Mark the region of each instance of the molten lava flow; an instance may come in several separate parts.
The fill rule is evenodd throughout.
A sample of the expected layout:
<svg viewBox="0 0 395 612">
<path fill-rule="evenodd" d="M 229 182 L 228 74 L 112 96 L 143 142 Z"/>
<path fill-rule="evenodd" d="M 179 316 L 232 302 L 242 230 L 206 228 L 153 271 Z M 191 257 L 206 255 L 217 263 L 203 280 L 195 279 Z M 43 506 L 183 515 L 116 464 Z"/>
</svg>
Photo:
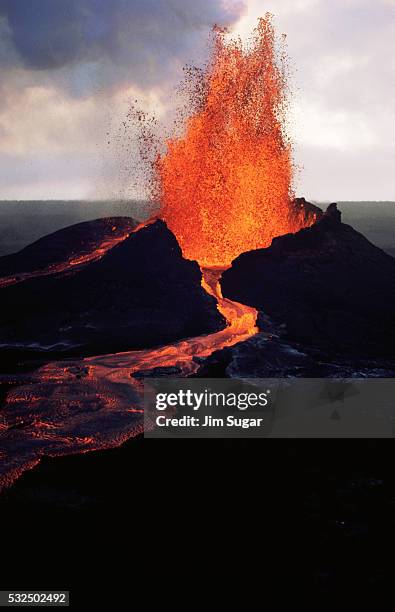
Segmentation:
<svg viewBox="0 0 395 612">
<path fill-rule="evenodd" d="M 176 367 L 180 376 L 187 376 L 197 370 L 199 366 L 194 357 L 208 357 L 212 352 L 248 339 L 258 331 L 255 325 L 257 313 L 256 309 L 222 298 L 219 281 L 222 269 L 204 269 L 202 283 L 208 293 L 217 298 L 219 311 L 227 318 L 228 327 L 215 333 L 185 340 L 159 348 L 97 356 L 83 359 L 49 363 L 28 375 L 12 375 L 12 383 L 20 382 L 21 386 L 11 389 L 7 396 L 0 420 L 0 445 L 3 440 L 4 451 L 0 450 L 0 491 L 11 484 L 27 469 L 34 467 L 45 453 L 52 456 L 79 453 L 117 446 L 126 440 L 143 432 L 142 401 L 143 388 L 140 378 L 135 374 L 158 368 Z M 16 438 L 19 452 L 14 452 Z M 29 426 L 19 426 L 27 422 Z"/>
<path fill-rule="evenodd" d="M 130 384 L 136 384 L 130 379 L 135 373 L 165 367 L 177 367 L 180 371 L 179 376 L 186 376 L 196 371 L 199 366 L 194 360 L 195 357 L 207 357 L 213 352 L 246 340 L 258 332 L 256 325 L 257 311 L 256 309 L 222 297 L 219 281 L 223 269 L 203 269 L 202 285 L 210 295 L 216 298 L 219 310 L 227 322 L 227 326 L 220 331 L 210 334 L 179 341 L 179 342 L 158 348 L 87 358 L 84 363 L 89 364 L 90 372 L 96 372 L 97 377 L 110 379 L 114 382 L 122 382 Z"/>
<path fill-rule="evenodd" d="M 245 340 L 259 332 L 256 326 L 257 313 L 256 309 L 228 299 L 223 297 L 219 280 L 224 269 L 218 268 L 207 268 L 202 270 L 202 285 L 205 290 L 217 300 L 217 306 L 219 311 L 224 317 L 227 322 L 227 326 L 225 330 L 219 332 L 222 336 L 227 337 L 227 342 L 223 342 L 221 347 Z"/>
<path fill-rule="evenodd" d="M 70 253 L 69 259 L 55 263 L 49 265 L 45 267 L 0 278 L 0 289 L 26 281 L 35 278 L 56 274 L 67 273 L 77 270 L 90 263 L 100 259 L 110 250 L 118 244 L 128 238 L 132 232 L 138 231 L 145 224 L 141 223 L 133 229 L 128 225 L 124 226 L 111 225 L 107 235 L 88 251 L 82 254 L 76 254 Z"/>
<path fill-rule="evenodd" d="M 157 164 L 160 186 L 161 216 L 176 235 L 185 257 L 196 260 L 204 267 L 226 267 L 242 252 L 270 245 L 273 237 L 298 230 L 314 221 L 293 210 L 291 186 L 292 172 L 291 147 L 284 135 L 284 120 L 286 105 L 286 84 L 284 73 L 276 64 L 275 38 L 270 16 L 260 19 L 248 50 L 244 49 L 240 40 L 225 42 L 225 32 L 218 28 L 214 30 L 215 41 L 212 58 L 193 93 L 198 98 L 198 109 L 187 119 L 184 136 L 167 141 L 167 153 L 158 159 Z M 196 99 L 191 102 L 197 106 Z"/>
</svg>

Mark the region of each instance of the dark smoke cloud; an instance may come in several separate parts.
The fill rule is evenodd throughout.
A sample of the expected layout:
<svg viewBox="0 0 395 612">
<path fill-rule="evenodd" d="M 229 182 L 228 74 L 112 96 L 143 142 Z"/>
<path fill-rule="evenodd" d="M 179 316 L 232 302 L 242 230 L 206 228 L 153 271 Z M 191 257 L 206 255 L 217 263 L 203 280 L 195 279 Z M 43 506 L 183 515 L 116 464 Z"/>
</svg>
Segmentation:
<svg viewBox="0 0 395 612">
<path fill-rule="evenodd" d="M 25 67 L 34 71 L 75 70 L 78 75 L 74 78 L 82 80 L 81 66 L 87 65 L 88 80 L 93 72 L 100 77 L 103 87 L 125 78 L 128 69 L 130 80 L 143 86 L 165 77 L 168 62 L 180 56 L 184 59 L 185 52 L 201 45 L 209 27 L 215 23 L 232 24 L 243 12 L 243 1 L 211 0 L 0 0 L 0 13 L 7 21 L 13 45 L 13 56 L 18 57 Z"/>
</svg>

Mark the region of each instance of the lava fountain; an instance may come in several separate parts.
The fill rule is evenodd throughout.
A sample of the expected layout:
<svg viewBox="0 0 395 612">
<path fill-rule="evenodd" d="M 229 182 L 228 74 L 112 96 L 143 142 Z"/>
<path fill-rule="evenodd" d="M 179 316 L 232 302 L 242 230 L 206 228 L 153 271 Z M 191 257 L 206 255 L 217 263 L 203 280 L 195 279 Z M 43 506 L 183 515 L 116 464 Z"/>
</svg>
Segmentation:
<svg viewBox="0 0 395 612">
<path fill-rule="evenodd" d="M 296 231 L 315 222 L 314 218 L 293 207 L 291 142 L 285 135 L 285 117 L 287 106 L 287 88 L 284 53 L 277 60 L 276 39 L 270 13 L 260 19 L 246 48 L 239 39 L 227 41 L 225 31 L 217 27 L 213 31 L 214 38 L 211 58 L 203 71 L 190 71 L 189 76 L 196 81 L 191 90 L 193 111 L 187 120 L 183 135 L 167 141 L 167 151 L 157 159 L 161 207 L 160 216 L 176 236 L 186 258 L 197 260 L 202 267 L 226 267 L 242 252 L 269 246 L 273 237 Z"/>
</svg>

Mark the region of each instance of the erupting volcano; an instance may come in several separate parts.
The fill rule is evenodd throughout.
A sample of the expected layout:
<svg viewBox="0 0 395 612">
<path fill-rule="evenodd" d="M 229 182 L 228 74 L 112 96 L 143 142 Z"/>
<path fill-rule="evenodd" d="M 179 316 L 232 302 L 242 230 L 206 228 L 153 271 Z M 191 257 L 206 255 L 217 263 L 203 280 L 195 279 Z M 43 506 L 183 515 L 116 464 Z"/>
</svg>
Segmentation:
<svg viewBox="0 0 395 612">
<path fill-rule="evenodd" d="M 246 49 L 240 39 L 227 41 L 226 32 L 218 27 L 214 29 L 214 43 L 210 60 L 203 72 L 191 71 L 191 78 L 199 81 L 192 89 L 191 105 L 194 110 L 186 122 L 184 134 L 167 142 L 167 151 L 157 161 L 160 189 L 161 217 L 176 236 L 185 257 L 196 260 L 204 267 L 226 267 L 242 252 L 269 246 L 274 237 L 296 231 L 315 222 L 315 216 L 293 206 L 291 144 L 285 133 L 286 94 L 287 90 L 283 53 L 282 62 L 278 62 L 276 40 L 270 14 L 260 20 Z"/>
<path fill-rule="evenodd" d="M 160 154 L 155 121 L 132 107 L 127 120 L 137 124 L 144 178 L 151 194 L 160 205 L 159 213 L 140 225 L 129 218 L 97 220 L 49 236 L 0 262 L 0 286 L 2 309 L 0 352 L 14 359 L 17 372 L 0 376 L 7 388 L 0 416 L 0 489 L 12 483 L 24 470 L 38 463 L 43 455 L 53 456 L 114 447 L 143 431 L 143 379 L 153 376 L 229 375 L 288 376 L 288 372 L 318 375 L 314 359 L 278 339 L 287 333 L 291 341 L 314 344 L 314 348 L 353 349 L 371 328 L 371 355 L 392 330 L 394 262 L 351 228 L 343 225 L 334 203 L 326 213 L 303 199 L 294 198 L 291 142 L 286 135 L 287 90 L 285 56 L 276 40 L 270 14 L 259 21 L 247 48 L 238 39 L 231 41 L 223 30 L 215 27 L 212 54 L 204 70 L 188 70 L 187 90 L 192 94 L 182 133 L 167 140 Z M 36 364 L 29 373 L 17 369 L 24 359 Z M 365 294 L 365 270 L 372 286 L 370 303 Z M 382 321 L 383 332 L 377 341 L 377 321 Z M 339 328 L 346 342 L 342 344 L 335 336 Z M 322 317 L 322 303 L 331 314 Z M 322 352 L 323 363 L 330 358 Z"/>
</svg>

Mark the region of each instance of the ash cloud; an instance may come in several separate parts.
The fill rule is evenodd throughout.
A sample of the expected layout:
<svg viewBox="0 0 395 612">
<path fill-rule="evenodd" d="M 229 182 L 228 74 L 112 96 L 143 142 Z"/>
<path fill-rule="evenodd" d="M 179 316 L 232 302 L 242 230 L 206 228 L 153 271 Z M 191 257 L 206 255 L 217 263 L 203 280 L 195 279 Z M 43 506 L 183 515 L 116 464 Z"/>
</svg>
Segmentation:
<svg viewBox="0 0 395 612">
<path fill-rule="evenodd" d="M 97 197 L 117 197 L 125 178 L 119 179 L 119 166 L 130 165 L 134 152 L 119 149 L 115 136 L 125 118 L 130 100 L 137 98 L 143 108 L 158 115 L 166 115 L 171 104 L 171 95 L 186 63 L 200 63 L 206 57 L 208 32 L 215 23 L 233 26 L 245 11 L 247 0 L 0 0 L 0 156 L 3 162 L 0 198 L 38 198 Z"/>
<path fill-rule="evenodd" d="M 221 0 L 167 0 L 45 0 L 0 0 L 0 13 L 6 20 L 13 49 L 9 47 L 9 63 L 19 61 L 27 69 L 35 71 L 62 71 L 64 84 L 76 82 L 86 81 L 85 85 L 100 80 L 102 86 L 113 86 L 126 78 L 144 87 L 165 78 L 171 62 L 204 44 L 208 29 L 214 22 L 229 25 L 237 20 L 245 8 L 242 1 L 225 2 Z"/>
</svg>

